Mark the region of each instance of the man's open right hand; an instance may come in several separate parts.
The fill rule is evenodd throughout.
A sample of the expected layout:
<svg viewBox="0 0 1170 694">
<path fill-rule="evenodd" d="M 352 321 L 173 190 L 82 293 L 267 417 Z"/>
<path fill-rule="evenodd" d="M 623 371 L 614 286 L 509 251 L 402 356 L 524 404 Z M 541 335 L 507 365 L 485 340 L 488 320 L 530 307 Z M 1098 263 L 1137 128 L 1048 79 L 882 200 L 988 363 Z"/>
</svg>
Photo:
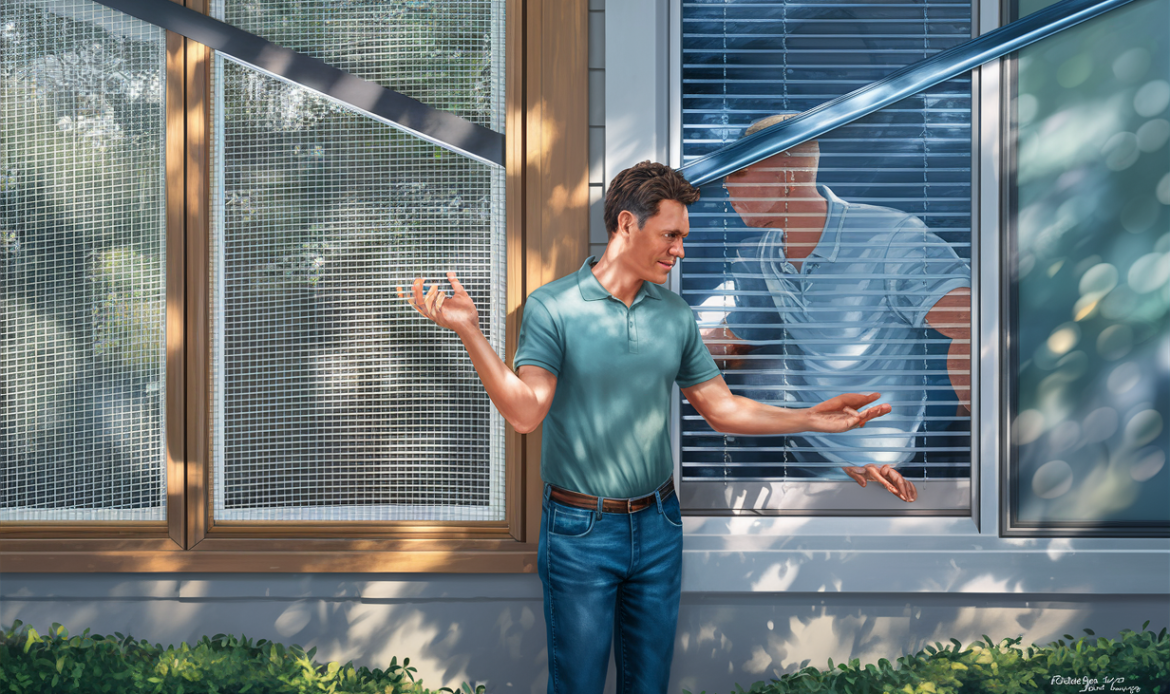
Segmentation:
<svg viewBox="0 0 1170 694">
<path fill-rule="evenodd" d="M 436 283 L 424 292 L 425 287 L 423 278 L 417 278 L 412 284 L 410 293 L 404 293 L 401 287 L 398 287 L 398 295 L 425 317 L 433 321 L 440 326 L 452 330 L 461 336 L 470 330 L 479 331 L 478 312 L 472 300 L 453 272 L 447 272 L 446 276 L 452 288 L 452 293 L 449 297 Z"/>
</svg>

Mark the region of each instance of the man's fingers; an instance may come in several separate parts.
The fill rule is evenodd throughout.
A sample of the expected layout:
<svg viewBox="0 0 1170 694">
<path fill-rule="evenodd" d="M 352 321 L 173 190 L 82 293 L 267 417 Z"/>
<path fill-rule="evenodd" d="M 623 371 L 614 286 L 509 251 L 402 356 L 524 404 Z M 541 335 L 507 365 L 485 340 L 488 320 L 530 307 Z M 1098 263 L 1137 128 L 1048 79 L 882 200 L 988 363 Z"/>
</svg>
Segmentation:
<svg viewBox="0 0 1170 694">
<path fill-rule="evenodd" d="M 889 413 L 892 409 L 890 405 L 887 403 L 881 405 L 875 406 L 867 409 L 861 412 L 862 420 L 858 427 L 863 426 L 871 420 Z"/>
<path fill-rule="evenodd" d="M 398 288 L 398 296 L 403 299 L 415 310 L 422 315 L 427 316 L 419 307 L 414 300 L 413 294 L 409 293 L 404 293 L 400 285 Z"/>
<path fill-rule="evenodd" d="M 432 285 L 425 298 L 425 303 L 428 313 L 433 313 L 435 302 L 439 294 L 439 288 L 437 284 L 436 285 Z"/>
<path fill-rule="evenodd" d="M 452 287 L 453 293 L 466 293 L 465 289 L 458 280 L 455 273 L 453 272 L 447 272 L 447 278 Z"/>
<path fill-rule="evenodd" d="M 417 309 L 421 309 L 423 302 L 423 297 L 424 281 L 421 277 L 416 279 L 412 284 L 411 290 L 413 299 L 413 303 Z"/>
<path fill-rule="evenodd" d="M 880 467 L 874 464 L 868 464 L 863 467 L 842 467 L 844 471 L 861 486 L 865 488 L 867 479 L 879 482 L 885 489 L 905 502 L 914 502 L 917 498 L 917 490 L 913 483 L 906 479 L 890 465 L 884 465 Z"/>
<path fill-rule="evenodd" d="M 906 485 L 906 480 L 896 471 L 891 467 L 887 465 L 882 467 L 881 471 L 882 475 L 888 479 L 896 488 L 895 494 L 903 501 L 909 501 L 909 494 Z"/>
<path fill-rule="evenodd" d="M 875 401 L 880 395 L 875 393 L 871 394 L 845 393 L 834 398 L 833 400 L 837 401 L 843 406 L 848 406 L 856 409 Z"/>
<path fill-rule="evenodd" d="M 865 476 L 865 469 L 860 467 L 846 467 L 842 469 L 855 481 L 863 488 L 867 486 L 867 480 Z"/>
<path fill-rule="evenodd" d="M 917 497 L 917 491 L 913 484 L 892 467 L 888 465 L 884 465 L 879 472 L 897 486 L 896 495 L 905 502 L 913 502 Z"/>
<path fill-rule="evenodd" d="M 440 293 L 434 305 L 433 312 L 436 316 L 440 314 L 442 309 L 443 304 L 447 296 L 445 293 Z"/>
<path fill-rule="evenodd" d="M 891 480 L 895 481 L 902 493 L 898 495 L 905 501 L 909 503 L 917 499 L 917 491 L 915 485 L 890 466 L 884 466 L 883 471 Z"/>
<path fill-rule="evenodd" d="M 877 468 L 876 465 L 870 464 L 866 466 L 866 470 L 870 478 L 882 484 L 887 490 L 898 496 L 898 492 L 892 483 L 883 476 L 882 471 Z"/>
</svg>

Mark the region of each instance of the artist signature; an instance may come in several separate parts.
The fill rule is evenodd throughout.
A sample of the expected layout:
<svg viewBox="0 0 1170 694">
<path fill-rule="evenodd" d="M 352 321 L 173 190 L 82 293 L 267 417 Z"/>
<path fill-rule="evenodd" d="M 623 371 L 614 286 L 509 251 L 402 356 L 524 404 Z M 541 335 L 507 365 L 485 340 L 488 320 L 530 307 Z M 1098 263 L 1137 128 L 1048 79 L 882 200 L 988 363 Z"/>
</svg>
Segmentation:
<svg viewBox="0 0 1170 694">
<path fill-rule="evenodd" d="M 1126 684 L 1126 677 L 1113 677 L 1105 676 L 1100 679 L 1086 676 L 1074 677 L 1052 676 L 1050 685 L 1080 686 L 1080 689 L 1072 690 L 1078 692 L 1124 692 L 1132 694 L 1136 694 L 1142 690 L 1140 685 Z"/>
</svg>

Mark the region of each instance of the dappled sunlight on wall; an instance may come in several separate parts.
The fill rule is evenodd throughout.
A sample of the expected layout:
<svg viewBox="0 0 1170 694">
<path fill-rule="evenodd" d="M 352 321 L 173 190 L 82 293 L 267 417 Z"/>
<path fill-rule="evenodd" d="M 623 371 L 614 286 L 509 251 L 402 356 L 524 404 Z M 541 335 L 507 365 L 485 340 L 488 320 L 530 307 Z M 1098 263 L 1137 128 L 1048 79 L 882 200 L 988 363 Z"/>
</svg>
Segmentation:
<svg viewBox="0 0 1170 694">
<path fill-rule="evenodd" d="M 392 658 L 407 658 L 428 687 L 457 686 L 464 681 L 487 682 L 491 691 L 544 692 L 546 667 L 544 623 L 537 577 L 491 577 L 468 575 L 429 581 L 348 581 L 326 576 L 268 577 L 183 581 L 130 578 L 111 582 L 98 579 L 101 588 L 81 596 L 71 585 L 72 595 L 59 594 L 67 580 L 49 579 L 35 590 L 15 588 L 20 579 L 5 578 L 0 624 L 8 626 L 18 619 L 44 631 L 54 621 L 65 625 L 73 634 L 89 628 L 96 634 L 122 633 L 164 645 L 225 633 L 315 648 L 318 662 L 339 661 L 385 669 Z"/>
<path fill-rule="evenodd" d="M 58 621 L 76 634 L 87 628 L 104 635 L 118 631 L 154 643 L 194 642 L 204 635 L 228 633 L 317 648 L 316 659 L 385 668 L 391 657 L 408 658 L 428 687 L 453 686 L 465 680 L 486 683 L 490 692 L 544 692 L 547 665 L 539 580 L 534 576 L 429 575 L 426 580 L 376 580 L 324 575 L 241 575 L 230 578 L 193 574 L 186 580 L 96 574 L 79 583 L 75 577 L 7 574 L 0 593 L 0 625 L 19 619 L 41 630 Z M 955 637 L 965 645 L 987 635 L 994 639 L 1023 636 L 1025 642 L 1042 644 L 1089 627 L 1106 638 L 1149 619 L 1155 631 L 1169 624 L 1170 597 L 1146 595 L 1082 595 L 1060 598 L 1037 594 L 820 593 L 812 592 L 698 593 L 686 588 L 685 577 L 670 690 L 723 692 L 808 665 L 824 667 L 828 661 L 891 659 Z M 733 577 L 732 568 L 712 565 L 710 573 Z"/>
<path fill-rule="evenodd" d="M 916 652 L 925 646 L 955 638 L 966 645 L 987 635 L 994 639 L 1023 636 L 1024 644 L 1049 642 L 1066 633 L 1081 633 L 1082 628 L 1113 634 L 1124 628 L 1139 629 L 1142 621 L 1159 616 L 1131 608 L 1139 601 L 1126 599 L 1117 611 L 1082 600 L 1059 601 L 983 595 L 968 595 L 965 604 L 949 604 L 945 597 L 926 595 L 874 595 L 802 596 L 774 594 L 683 596 L 676 652 L 676 668 L 672 686 L 691 690 L 728 691 L 737 683 L 745 686 L 808 666 L 825 667 L 829 658 L 836 664 L 856 658 L 866 663 Z M 1159 605 L 1160 613 L 1165 624 L 1167 610 Z"/>
</svg>

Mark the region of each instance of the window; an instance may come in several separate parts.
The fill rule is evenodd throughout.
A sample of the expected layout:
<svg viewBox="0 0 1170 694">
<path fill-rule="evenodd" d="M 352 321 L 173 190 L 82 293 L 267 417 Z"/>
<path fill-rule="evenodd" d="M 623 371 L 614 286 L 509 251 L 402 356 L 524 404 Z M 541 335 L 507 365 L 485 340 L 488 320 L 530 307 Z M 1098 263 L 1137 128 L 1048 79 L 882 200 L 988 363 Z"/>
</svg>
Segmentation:
<svg viewBox="0 0 1170 694">
<path fill-rule="evenodd" d="M 442 280 L 444 270 L 454 270 L 480 309 L 482 329 L 503 359 L 506 239 L 503 170 L 459 155 L 329 102 L 310 91 L 217 56 L 213 77 L 211 276 L 213 518 L 220 520 L 447 520 L 504 521 L 504 422 L 489 400 L 458 337 L 421 317 L 396 296 L 417 276 Z M 503 65 L 504 0 L 476 0 L 446 3 L 342 5 L 316 2 L 302 7 L 297 22 L 288 22 L 284 2 L 248 3 L 226 0 L 213 10 L 229 23 L 501 132 L 505 121 Z"/>
<path fill-rule="evenodd" d="M 16 1 L 0 6 L 0 313 L 0 521 L 164 521 L 167 501 L 166 312 L 167 282 L 165 103 L 167 81 L 165 32 L 105 8 Z"/>
<path fill-rule="evenodd" d="M 701 200 L 691 208 L 692 232 L 680 279 L 680 293 L 692 305 L 732 392 L 780 406 L 805 407 L 843 392 L 879 392 L 895 409 L 885 418 L 851 434 L 737 438 L 716 433 L 684 401 L 681 406 L 680 455 L 683 507 L 696 512 L 969 514 L 970 504 L 971 81 L 964 75 L 704 187 Z M 803 112 L 971 37 L 971 6 L 968 2 L 855 4 L 774 2 L 768 4 L 684 3 L 682 19 L 682 163 L 688 163 L 788 114 Z M 891 464 L 919 487 L 919 499 L 909 506 L 887 493 L 857 487 L 841 468 L 870 464 Z"/>
<path fill-rule="evenodd" d="M 585 4 L 488 0 L 460 3 L 300 3 L 294 13 L 281 3 L 187 6 L 497 131 L 507 130 L 506 170 L 464 158 L 362 116 L 301 87 L 218 56 L 200 44 L 92 3 L 58 4 L 24 0 L 3 6 L 1 224 L 4 319 L 0 557 L 8 571 L 102 570 L 109 571 L 533 571 L 539 503 L 538 465 L 525 462 L 540 440 L 509 431 L 494 413 L 458 341 L 406 311 L 396 287 L 421 274 L 431 281 L 453 268 L 478 302 L 483 329 L 502 357 L 513 351 L 518 312 L 526 292 L 577 268 L 587 245 L 587 194 L 569 193 L 587 162 Z"/>
<path fill-rule="evenodd" d="M 1170 53 L 1163 35 L 1170 19 L 1170 3 L 1153 0 L 1121 8 L 1021 50 L 1011 67 L 1012 141 L 1008 188 L 1006 283 L 1011 330 L 1008 342 L 1008 414 L 1011 436 L 1004 485 L 1005 527 L 1010 534 L 1165 534 L 1170 527 L 1170 473 L 1166 465 L 1170 403 L 1170 181 Z M 1021 3 L 1014 8 L 1018 16 L 1041 8 L 1039 3 Z"/>
</svg>

